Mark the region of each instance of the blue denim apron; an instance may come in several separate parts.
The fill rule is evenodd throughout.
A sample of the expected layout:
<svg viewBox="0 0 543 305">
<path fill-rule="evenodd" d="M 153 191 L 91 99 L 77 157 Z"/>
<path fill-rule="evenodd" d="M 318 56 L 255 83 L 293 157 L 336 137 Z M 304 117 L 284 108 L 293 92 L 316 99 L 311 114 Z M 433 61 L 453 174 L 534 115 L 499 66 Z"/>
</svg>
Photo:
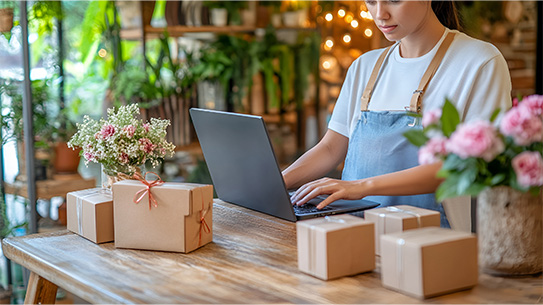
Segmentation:
<svg viewBox="0 0 543 305">
<path fill-rule="evenodd" d="M 367 107 L 380 69 L 384 60 L 392 47 L 388 47 L 383 53 L 377 62 L 362 96 L 361 115 L 349 140 L 348 150 L 342 175 L 342 180 L 358 180 L 404 170 L 418 165 L 418 148 L 410 143 L 402 134 L 412 128 L 422 129 L 420 120 L 408 115 L 408 111 L 368 111 Z M 431 194 L 404 196 L 368 196 L 364 198 L 380 203 L 381 206 L 408 205 L 439 211 L 441 215 L 441 227 L 450 227 L 442 205 L 436 202 L 435 195 Z M 410 106 L 410 112 L 421 112 L 421 97 L 429 81 L 435 72 L 454 37 L 450 32 L 439 48 L 424 76 L 419 87 L 414 93 Z"/>
</svg>

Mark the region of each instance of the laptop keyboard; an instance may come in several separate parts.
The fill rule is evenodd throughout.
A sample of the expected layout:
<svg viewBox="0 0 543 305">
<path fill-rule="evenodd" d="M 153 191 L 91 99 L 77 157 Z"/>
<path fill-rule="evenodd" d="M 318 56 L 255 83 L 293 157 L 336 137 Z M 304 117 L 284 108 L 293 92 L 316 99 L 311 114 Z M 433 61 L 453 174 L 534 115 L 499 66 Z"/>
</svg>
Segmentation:
<svg viewBox="0 0 543 305">
<path fill-rule="evenodd" d="M 305 204 L 307 205 L 300 206 L 294 205 L 293 207 L 296 214 L 302 214 L 318 212 L 326 211 L 331 210 L 331 208 L 327 206 L 322 209 L 317 209 L 317 207 L 311 204 Z"/>
</svg>

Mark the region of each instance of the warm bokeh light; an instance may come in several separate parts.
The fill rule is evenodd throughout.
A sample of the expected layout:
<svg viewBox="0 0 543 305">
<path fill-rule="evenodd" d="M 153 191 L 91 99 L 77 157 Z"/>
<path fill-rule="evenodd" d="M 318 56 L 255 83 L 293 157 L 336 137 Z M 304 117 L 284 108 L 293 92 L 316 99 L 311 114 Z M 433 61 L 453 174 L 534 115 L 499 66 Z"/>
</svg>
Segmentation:
<svg viewBox="0 0 543 305">
<path fill-rule="evenodd" d="M 333 20 L 333 14 L 329 13 L 328 12 L 325 16 L 325 20 L 329 22 Z"/>
<path fill-rule="evenodd" d="M 331 63 L 329 61 L 325 61 L 322 63 L 322 67 L 326 70 L 330 69 L 331 67 Z"/>
<path fill-rule="evenodd" d="M 343 41 L 348 44 L 349 43 L 351 42 L 351 36 L 349 34 L 345 34 L 343 37 Z"/>
<path fill-rule="evenodd" d="M 350 13 L 346 15 L 345 18 L 345 22 L 350 23 L 354 20 L 354 18 L 352 14 Z"/>
<path fill-rule="evenodd" d="M 356 20 L 351 20 L 353 21 L 349 24 L 354 28 L 357 28 L 359 25 L 358 21 L 355 19 Z"/>
<path fill-rule="evenodd" d="M 105 49 L 101 49 L 98 51 L 98 55 L 103 58 L 107 56 L 107 51 Z"/>
<path fill-rule="evenodd" d="M 325 51 L 330 51 L 334 45 L 333 39 L 330 37 L 324 42 L 324 46 L 323 47 Z"/>
<path fill-rule="evenodd" d="M 367 28 L 364 32 L 364 35 L 367 37 L 371 37 L 373 35 L 373 31 L 371 29 Z"/>
<path fill-rule="evenodd" d="M 347 12 L 343 9 L 339 9 L 338 12 L 338 16 L 342 18 L 345 17 L 346 13 Z"/>
</svg>

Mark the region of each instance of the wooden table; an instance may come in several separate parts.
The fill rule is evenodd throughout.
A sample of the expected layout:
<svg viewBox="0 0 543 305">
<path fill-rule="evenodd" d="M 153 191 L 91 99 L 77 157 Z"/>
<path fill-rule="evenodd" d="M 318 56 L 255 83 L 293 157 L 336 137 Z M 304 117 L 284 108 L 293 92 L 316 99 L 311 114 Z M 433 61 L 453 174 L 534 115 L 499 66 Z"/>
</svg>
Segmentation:
<svg viewBox="0 0 543 305">
<path fill-rule="evenodd" d="M 296 224 L 219 201 L 215 201 L 213 213 L 214 242 L 188 254 L 121 249 L 116 249 L 112 243 L 98 245 L 67 231 L 6 238 L 3 242 L 3 251 L 8 258 L 32 271 L 25 303 L 53 303 L 57 285 L 92 303 L 422 303 L 541 303 L 543 295 L 543 280 L 541 276 L 521 278 L 502 278 L 481 274 L 478 286 L 471 290 L 459 292 L 422 301 L 381 287 L 379 268 L 372 272 L 325 282 L 297 270 Z"/>
</svg>

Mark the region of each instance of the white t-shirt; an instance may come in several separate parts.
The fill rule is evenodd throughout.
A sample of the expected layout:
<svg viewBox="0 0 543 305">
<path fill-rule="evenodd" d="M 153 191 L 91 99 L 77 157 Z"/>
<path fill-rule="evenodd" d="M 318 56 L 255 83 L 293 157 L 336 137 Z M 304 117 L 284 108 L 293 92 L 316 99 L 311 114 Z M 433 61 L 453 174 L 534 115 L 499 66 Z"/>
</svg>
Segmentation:
<svg viewBox="0 0 543 305">
<path fill-rule="evenodd" d="M 393 47 L 383 64 L 368 107 L 371 111 L 394 110 L 404 111 L 409 106 L 413 91 L 417 88 L 424 73 L 448 32 L 455 32 L 456 36 L 422 97 L 423 112 L 442 107 L 447 97 L 459 111 L 462 119 L 468 121 L 478 118 L 488 119 L 496 108 L 507 109 L 511 107 L 511 81 L 507 63 L 498 49 L 491 44 L 472 38 L 461 32 L 446 29 L 442 38 L 430 52 L 418 58 L 402 58 L 399 53 L 398 43 Z M 368 51 L 353 62 L 348 71 L 329 123 L 329 128 L 349 138 L 360 116 L 360 107 L 361 97 L 376 62 L 383 49 Z"/>
</svg>

